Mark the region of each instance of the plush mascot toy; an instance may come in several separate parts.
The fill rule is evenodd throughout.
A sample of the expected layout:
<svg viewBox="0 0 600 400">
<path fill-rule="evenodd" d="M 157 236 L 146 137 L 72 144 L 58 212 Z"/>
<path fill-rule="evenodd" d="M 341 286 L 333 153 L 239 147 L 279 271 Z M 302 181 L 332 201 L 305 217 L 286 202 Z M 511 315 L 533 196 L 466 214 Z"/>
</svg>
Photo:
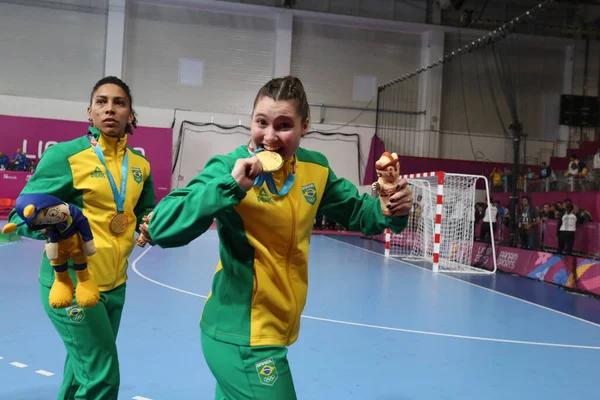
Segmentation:
<svg viewBox="0 0 600 400">
<path fill-rule="evenodd" d="M 148 242 L 148 240 L 144 234 L 140 232 L 140 236 L 139 234 L 137 241 L 136 239 L 136 243 L 138 246 L 143 248 Z M 147 228 L 147 223 L 148 223 L 152 215 L 152 212 L 150 212 L 146 217 L 146 222 L 143 223 L 146 225 Z"/>
<path fill-rule="evenodd" d="M 24 222 L 18 225 L 11 223 L 7 224 L 2 230 L 4 234 L 16 231 L 18 226 L 25 224 L 32 230 L 37 231 L 44 229 L 48 238 L 45 248 L 46 254 L 54 269 L 55 279 L 50 291 L 49 302 L 52 308 L 65 308 L 72 305 L 74 288 L 74 284 L 69 275 L 67 260 L 72 259 L 77 278 L 76 299 L 78 305 L 82 307 L 91 307 L 97 304 L 99 300 L 99 291 L 96 283 L 87 268 L 87 258 L 95 254 L 96 250 L 89 222 L 81 210 L 51 195 L 34 193 L 21 195 L 17 198 L 15 211 Z"/>
<path fill-rule="evenodd" d="M 380 158 L 376 163 L 376 168 L 378 177 L 378 181 L 373 183 L 372 187 L 378 194 L 380 201 L 383 215 L 388 216 L 392 216 L 392 213 L 388 210 L 386 206 L 389 202 L 389 198 L 398 191 L 398 187 L 400 180 L 400 168 L 398 155 L 395 153 L 384 152 Z"/>
</svg>

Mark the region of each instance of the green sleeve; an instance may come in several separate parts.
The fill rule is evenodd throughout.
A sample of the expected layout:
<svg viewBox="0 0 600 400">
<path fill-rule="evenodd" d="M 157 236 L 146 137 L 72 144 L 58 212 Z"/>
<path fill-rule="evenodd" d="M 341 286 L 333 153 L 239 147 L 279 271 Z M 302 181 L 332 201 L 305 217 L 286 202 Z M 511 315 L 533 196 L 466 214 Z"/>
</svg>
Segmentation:
<svg viewBox="0 0 600 400">
<path fill-rule="evenodd" d="M 156 204 L 156 199 L 154 189 L 154 185 L 152 176 L 151 172 L 146 180 L 145 180 L 141 195 L 134 209 L 134 213 L 136 217 L 137 221 L 136 230 L 139 234 L 139 225 L 143 223 L 142 218 L 148 215 L 154 208 Z"/>
<path fill-rule="evenodd" d="M 81 198 L 77 191 L 73 186 L 73 180 L 72 173 L 68 159 L 68 155 L 62 151 L 58 144 L 50 147 L 43 153 L 35 172 L 28 181 L 21 193 L 21 194 L 36 193 L 43 193 L 57 197 L 63 201 L 77 206 L 81 206 Z M 30 230 L 26 224 L 19 226 L 16 233 L 20 235 L 35 239 L 45 240 L 48 238 L 39 231 Z M 13 209 L 8 216 L 9 221 L 18 225 L 23 221 Z"/>
<path fill-rule="evenodd" d="M 247 194 L 237 183 L 231 175 L 233 164 L 229 158 L 222 156 L 216 156 L 209 160 L 201 174 L 192 179 L 186 187 L 174 190 L 161 200 L 154 210 L 149 226 L 149 233 L 152 240 L 155 244 L 165 248 L 183 246 L 195 239 L 209 229 L 214 219 L 219 216 L 231 212 L 233 207 L 241 202 Z"/>
<path fill-rule="evenodd" d="M 379 199 L 375 198 L 366 194 L 360 195 L 356 186 L 344 178 L 338 178 L 328 166 L 329 170 L 328 179 L 319 211 L 328 217 L 352 231 L 362 232 L 364 236 L 370 236 L 382 234 L 385 228 L 390 228 L 394 233 L 399 234 L 407 227 L 408 216 L 396 217 L 383 216 Z"/>
</svg>

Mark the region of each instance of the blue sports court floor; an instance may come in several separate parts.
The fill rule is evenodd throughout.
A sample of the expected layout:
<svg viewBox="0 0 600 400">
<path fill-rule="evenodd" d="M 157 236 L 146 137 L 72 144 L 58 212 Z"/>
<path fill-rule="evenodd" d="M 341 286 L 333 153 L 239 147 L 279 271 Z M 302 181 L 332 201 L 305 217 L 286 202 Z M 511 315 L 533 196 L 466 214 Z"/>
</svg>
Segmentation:
<svg viewBox="0 0 600 400">
<path fill-rule="evenodd" d="M 306 400 L 521 399 L 599 399 L 598 361 L 600 357 L 600 300 L 566 292 L 551 285 L 500 273 L 494 276 L 461 276 L 433 275 L 429 269 L 382 257 L 382 244 L 355 237 L 328 237 L 315 234 L 311 245 L 309 298 L 303 315 L 300 338 L 290 349 L 289 358 L 299 397 Z M 131 260 L 127 300 L 118 340 L 122 374 L 120 399 L 184 400 L 213 398 L 214 382 L 201 354 L 198 322 L 218 259 L 218 237 L 212 230 L 186 247 L 177 249 L 136 248 Z M 0 243 L 0 305 L 0 400 L 53 400 L 60 385 L 65 351 L 41 307 L 36 279 L 43 242 L 27 240 L 8 244 Z"/>
</svg>

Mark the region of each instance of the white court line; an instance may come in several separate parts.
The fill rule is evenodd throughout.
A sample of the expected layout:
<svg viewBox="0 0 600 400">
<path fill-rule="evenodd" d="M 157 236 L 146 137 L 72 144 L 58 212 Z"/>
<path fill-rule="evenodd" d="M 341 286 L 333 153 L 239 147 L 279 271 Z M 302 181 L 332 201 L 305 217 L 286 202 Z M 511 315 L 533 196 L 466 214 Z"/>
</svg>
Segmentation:
<svg viewBox="0 0 600 400">
<path fill-rule="evenodd" d="M 596 350 L 600 350 L 600 346 L 591 346 L 551 343 L 523 341 L 504 339 L 460 335 L 414 330 L 374 325 L 316 317 L 304 315 L 300 315 L 303 318 L 326 322 L 376 329 L 409 333 L 444 337 L 462 339 L 506 343 L 553 347 L 570 348 Z M 149 247 L 132 262 L 132 269 L 137 275 L 150 282 L 169 289 L 186 294 L 207 299 L 207 297 L 196 293 L 180 289 L 160 282 L 143 275 L 137 268 L 137 263 L 149 252 L 152 247 Z M 358 246 L 353 246 L 360 249 Z"/>
<path fill-rule="evenodd" d="M 404 329 L 373 325 L 342 321 L 316 317 L 306 316 L 303 315 L 304 318 L 327 322 L 371 328 L 384 330 L 397 331 L 408 333 L 446 337 L 484 341 L 519 344 L 555 347 L 562 347 L 584 349 L 600 350 L 600 346 L 571 345 L 569 344 L 562 344 L 539 342 L 535 342 L 515 340 L 470 336 L 450 334 L 415 330 Z"/>
<path fill-rule="evenodd" d="M 498 291 L 482 286 L 457 278 L 451 275 L 447 275 L 440 271 L 439 275 L 449 279 L 455 280 L 464 284 L 470 285 L 480 289 L 488 291 L 535 306 L 546 310 L 551 311 L 570 318 L 593 325 L 600 328 L 600 324 L 595 323 L 585 319 L 575 316 L 532 302 Z M 326 238 L 364 251 L 375 254 L 386 259 L 385 255 L 372 250 L 366 249 L 356 245 L 334 238 L 323 235 Z M 430 269 L 393 257 L 389 257 L 390 260 L 404 264 L 433 273 Z"/>
<path fill-rule="evenodd" d="M 20 240 L 8 242 L 0 242 L 0 248 L 3 247 L 8 247 L 8 246 L 24 242 L 25 241 L 31 241 L 40 242 L 40 240 L 30 238 L 23 236 L 22 235 L 21 240 Z"/>
<path fill-rule="evenodd" d="M 152 399 L 140 396 L 135 396 L 131 399 L 136 400 L 152 400 Z"/>
<path fill-rule="evenodd" d="M 55 374 L 49 371 L 41 370 L 34 371 L 41 375 L 48 376 L 46 377 L 52 376 Z M 18 362 L 12 362 L 9 364 L 19 368 L 24 368 L 28 367 L 28 365 Z M 0 356 L 0 360 L 4 359 L 5 358 Z"/>
<path fill-rule="evenodd" d="M 183 293 L 194 296 L 206 299 L 208 297 L 199 294 L 187 291 L 171 286 L 165 284 L 158 281 L 152 279 L 140 273 L 137 268 L 137 262 L 147 253 L 153 248 L 150 246 L 132 262 L 132 268 L 135 273 L 141 277 L 153 283 L 166 288 Z"/>
</svg>

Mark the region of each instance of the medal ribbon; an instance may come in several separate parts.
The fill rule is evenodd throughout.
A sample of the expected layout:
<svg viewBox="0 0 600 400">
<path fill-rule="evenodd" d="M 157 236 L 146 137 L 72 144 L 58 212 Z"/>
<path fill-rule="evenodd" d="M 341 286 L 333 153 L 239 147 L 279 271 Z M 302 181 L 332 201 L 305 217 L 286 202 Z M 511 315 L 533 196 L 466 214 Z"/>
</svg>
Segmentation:
<svg viewBox="0 0 600 400">
<path fill-rule="evenodd" d="M 103 153 L 96 140 L 92 135 L 88 135 L 88 139 L 97 156 L 105 167 L 107 176 L 112 190 L 114 199 L 117 207 L 117 211 L 121 214 L 124 210 L 124 204 L 127 184 L 128 170 L 128 153 L 126 148 L 122 166 L 122 172 L 120 193 L 117 189 L 116 183 L 111 173 L 106 164 Z M 98 134 L 101 132 L 92 126 L 89 129 L 92 134 Z"/>
<path fill-rule="evenodd" d="M 294 154 L 294 158 L 292 164 L 292 169 L 286 180 L 283 185 L 283 186 L 279 192 L 271 172 L 262 172 L 256 177 L 254 182 L 254 186 L 259 187 L 263 185 L 266 181 L 267 187 L 272 194 L 280 196 L 284 196 L 289 192 L 293 185 L 295 181 L 296 156 Z M 253 156 L 265 149 L 260 148 L 255 150 L 250 142 L 248 145 L 248 149 L 251 155 Z"/>
</svg>

